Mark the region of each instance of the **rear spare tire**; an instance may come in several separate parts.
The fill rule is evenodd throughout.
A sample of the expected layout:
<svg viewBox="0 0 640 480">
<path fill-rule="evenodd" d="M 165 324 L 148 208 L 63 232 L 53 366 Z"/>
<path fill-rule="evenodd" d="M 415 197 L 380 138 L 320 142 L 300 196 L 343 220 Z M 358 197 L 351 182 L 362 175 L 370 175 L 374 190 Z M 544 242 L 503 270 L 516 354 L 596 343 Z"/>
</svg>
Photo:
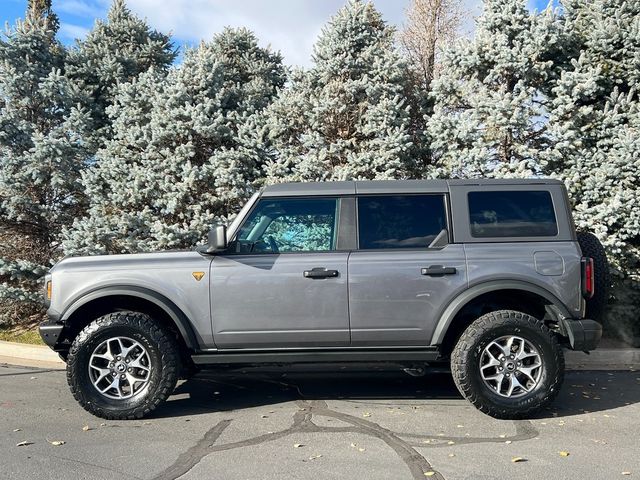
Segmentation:
<svg viewBox="0 0 640 480">
<path fill-rule="evenodd" d="M 595 235 L 589 232 L 578 232 L 577 237 L 583 256 L 592 258 L 594 265 L 594 296 L 586 300 L 586 318 L 592 319 L 597 321 L 603 323 L 605 311 L 609 296 L 610 280 L 609 265 L 604 247 Z"/>
</svg>

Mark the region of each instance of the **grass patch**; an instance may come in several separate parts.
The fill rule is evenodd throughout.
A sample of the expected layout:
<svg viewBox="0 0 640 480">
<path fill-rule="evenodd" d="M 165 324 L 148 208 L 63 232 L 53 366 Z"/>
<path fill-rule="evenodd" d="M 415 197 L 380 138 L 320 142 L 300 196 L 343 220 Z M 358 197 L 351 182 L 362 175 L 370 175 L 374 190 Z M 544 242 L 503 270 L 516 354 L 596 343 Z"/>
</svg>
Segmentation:
<svg viewBox="0 0 640 480">
<path fill-rule="evenodd" d="M 21 330 L 11 329 L 0 329 L 0 340 L 5 341 L 22 343 L 29 344 L 40 345 L 44 345 L 44 344 L 37 329 L 29 330 L 19 329 Z"/>
</svg>

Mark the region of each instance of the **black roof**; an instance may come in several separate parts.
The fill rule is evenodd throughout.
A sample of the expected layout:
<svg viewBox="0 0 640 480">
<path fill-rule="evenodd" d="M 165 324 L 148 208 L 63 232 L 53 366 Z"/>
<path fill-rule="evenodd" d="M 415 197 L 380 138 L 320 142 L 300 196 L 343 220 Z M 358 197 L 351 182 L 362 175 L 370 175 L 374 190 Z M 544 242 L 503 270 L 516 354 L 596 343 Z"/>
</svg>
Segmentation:
<svg viewBox="0 0 640 480">
<path fill-rule="evenodd" d="M 262 196 L 301 196 L 324 195 L 351 195 L 359 193 L 368 194 L 401 193 L 426 193 L 447 192 L 450 185 L 555 185 L 562 184 L 560 180 L 545 178 L 533 178 L 529 179 L 445 179 L 423 180 L 395 180 L 361 181 L 312 182 L 284 183 L 271 185 L 264 188 L 262 192 Z"/>
</svg>

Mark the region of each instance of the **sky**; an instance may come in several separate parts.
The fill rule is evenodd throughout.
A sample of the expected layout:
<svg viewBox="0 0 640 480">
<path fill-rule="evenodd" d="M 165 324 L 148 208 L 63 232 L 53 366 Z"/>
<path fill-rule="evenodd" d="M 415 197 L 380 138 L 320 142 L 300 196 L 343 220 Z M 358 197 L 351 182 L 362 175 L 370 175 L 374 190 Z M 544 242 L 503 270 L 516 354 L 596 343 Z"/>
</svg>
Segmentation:
<svg viewBox="0 0 640 480">
<path fill-rule="evenodd" d="M 195 45 L 202 40 L 209 40 L 226 26 L 238 27 L 243 26 L 254 31 L 262 45 L 282 52 L 286 63 L 293 65 L 310 66 L 313 45 L 322 27 L 347 0 L 126 0 L 130 9 L 149 22 L 152 27 L 164 33 L 171 33 L 176 46 Z M 97 19 L 105 18 L 111 0 L 53 0 L 53 8 L 62 21 L 59 36 L 64 43 L 71 44 L 77 38 L 83 38 Z M 411 0 L 372 0 L 387 22 L 400 27 L 404 20 L 404 13 Z M 27 0 L 0 0 L 0 21 L 11 24 L 24 16 Z M 481 0 L 464 0 L 466 6 L 471 13 L 471 18 L 463 27 L 464 33 L 471 34 L 473 30 L 473 17 L 481 12 Z M 547 5 L 547 0 L 528 0 L 528 8 L 542 10 Z"/>
</svg>

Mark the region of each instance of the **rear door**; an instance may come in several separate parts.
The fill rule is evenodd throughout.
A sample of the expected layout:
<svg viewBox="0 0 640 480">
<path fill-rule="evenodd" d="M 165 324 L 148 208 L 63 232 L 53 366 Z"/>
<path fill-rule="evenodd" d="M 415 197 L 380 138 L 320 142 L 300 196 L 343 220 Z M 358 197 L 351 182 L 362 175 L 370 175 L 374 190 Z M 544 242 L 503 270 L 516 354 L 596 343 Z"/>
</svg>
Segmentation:
<svg viewBox="0 0 640 480">
<path fill-rule="evenodd" d="M 261 198 L 238 231 L 236 238 L 231 243 L 231 251 L 214 257 L 211 267 L 211 307 L 215 343 L 218 348 L 270 348 L 348 346 L 350 341 L 348 321 L 347 266 L 348 251 L 339 251 L 340 212 L 342 201 L 335 197 L 284 198 Z"/>
<path fill-rule="evenodd" d="M 358 250 L 351 253 L 349 260 L 349 297 L 352 346 L 429 345 L 441 308 L 467 286 L 464 245 L 450 243 L 450 233 L 445 194 L 360 195 L 357 199 L 358 235 Z"/>
</svg>

